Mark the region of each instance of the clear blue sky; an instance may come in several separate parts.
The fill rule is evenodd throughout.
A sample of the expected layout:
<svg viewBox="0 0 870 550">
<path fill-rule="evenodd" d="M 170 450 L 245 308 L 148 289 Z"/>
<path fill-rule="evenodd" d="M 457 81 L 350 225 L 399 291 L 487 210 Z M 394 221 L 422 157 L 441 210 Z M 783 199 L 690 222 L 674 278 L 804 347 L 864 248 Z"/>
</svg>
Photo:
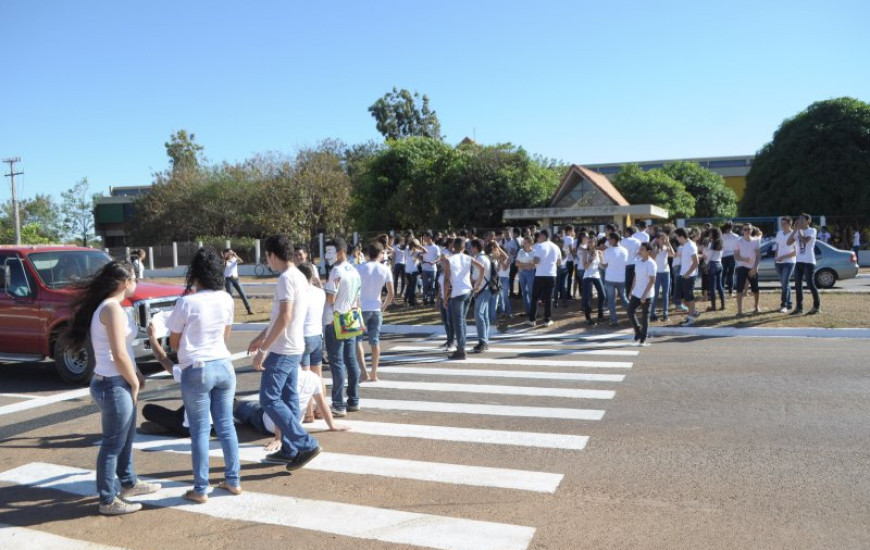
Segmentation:
<svg viewBox="0 0 870 550">
<path fill-rule="evenodd" d="M 198 1 L 90 2 L 5 0 L 0 8 L 0 53 L 3 75 L 0 87 L 0 157 L 22 156 L 21 195 L 45 191 L 56 195 L 86 175 L 93 191 L 106 191 L 110 185 L 150 184 L 152 173 L 168 166 L 163 143 L 179 128 L 194 132 L 210 162 L 241 160 L 256 152 L 293 150 L 331 136 L 353 143 L 380 138 L 366 107 L 394 86 L 427 92 L 451 144 L 473 134 L 480 143 L 514 142 L 537 154 L 583 164 L 755 153 L 783 120 L 817 100 L 848 95 L 870 101 L 870 4 L 864 0 L 838 1 L 543 1 L 417 1 L 249 2 Z M 8 178 L 2 178 L 0 201 L 9 199 Z"/>
</svg>

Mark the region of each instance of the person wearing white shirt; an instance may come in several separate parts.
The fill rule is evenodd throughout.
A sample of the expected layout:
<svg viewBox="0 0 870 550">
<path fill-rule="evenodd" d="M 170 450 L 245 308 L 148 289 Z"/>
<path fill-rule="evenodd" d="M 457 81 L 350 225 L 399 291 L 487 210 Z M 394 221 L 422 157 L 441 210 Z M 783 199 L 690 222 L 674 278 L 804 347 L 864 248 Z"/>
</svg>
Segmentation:
<svg viewBox="0 0 870 550">
<path fill-rule="evenodd" d="M 681 256 L 680 268 L 681 284 L 681 296 L 688 312 L 687 319 L 680 324 L 683 326 L 689 326 L 693 325 L 699 314 L 695 306 L 694 290 L 698 273 L 699 262 L 697 245 L 689 236 L 688 230 L 681 227 L 676 229 L 674 233 L 681 247 L 680 257 Z"/>
<path fill-rule="evenodd" d="M 567 270 L 565 278 L 565 300 L 573 299 L 573 286 L 575 267 L 575 254 L 577 246 L 577 239 L 575 236 L 575 230 L 574 226 L 569 224 L 564 227 L 564 235 L 562 239 L 562 248 L 564 253 L 565 263 Z"/>
<path fill-rule="evenodd" d="M 825 243 L 829 245 L 832 236 L 827 226 L 822 226 L 820 232 L 818 233 L 817 240 Z"/>
<path fill-rule="evenodd" d="M 860 251 L 861 241 L 861 234 L 859 229 L 856 229 L 852 237 L 852 248 L 857 258 Z"/>
<path fill-rule="evenodd" d="M 390 305 L 394 297 L 394 291 L 391 271 L 381 263 L 383 248 L 380 243 L 374 242 L 368 246 L 366 251 L 369 261 L 358 267 L 361 284 L 360 302 L 368 341 L 371 348 L 371 373 L 367 379 L 373 382 L 378 382 L 377 371 L 379 365 L 380 351 L 379 339 L 380 331 L 383 321 L 383 313 Z M 381 293 L 386 286 L 387 296 L 385 301 L 381 303 Z"/>
<path fill-rule="evenodd" d="M 247 297 L 239 280 L 238 265 L 243 263 L 232 249 L 228 248 L 223 252 L 225 285 L 225 291 L 232 296 L 232 288 L 236 289 L 249 316 L 253 313 Z"/>
<path fill-rule="evenodd" d="M 813 297 L 813 308 L 807 314 L 820 314 L 820 297 L 814 278 L 816 260 L 815 256 L 816 230 L 810 226 L 812 219 L 809 214 L 803 213 L 798 218 L 795 228 L 789 237 L 787 244 L 796 244 L 797 250 L 795 271 L 796 291 L 796 307 L 790 314 L 799 314 L 803 312 L 803 284 L 805 281 Z"/>
<path fill-rule="evenodd" d="M 722 260 L 723 268 L 723 277 L 724 285 L 730 297 L 733 293 L 734 287 L 734 278 L 736 266 L 736 262 L 734 256 L 734 248 L 737 241 L 740 237 L 733 232 L 733 223 L 729 221 L 721 226 L 721 230 L 723 235 L 723 256 Z"/>
<path fill-rule="evenodd" d="M 420 274 L 420 260 L 424 251 L 423 247 L 417 239 L 410 235 L 406 240 L 405 255 L 405 272 L 406 280 L 405 301 L 406 307 L 414 307 L 418 304 L 416 300 L 418 281 Z"/>
<path fill-rule="evenodd" d="M 628 260 L 625 267 L 625 280 L 626 288 L 630 289 L 633 285 L 634 265 L 637 259 L 639 247 L 642 242 L 633 236 L 638 231 L 633 226 L 625 229 L 624 234 L 625 238 L 622 239 L 621 244 L 628 252 Z"/>
<path fill-rule="evenodd" d="M 531 236 L 526 235 L 522 241 L 522 248 L 518 250 L 515 262 L 518 272 L 519 286 L 525 309 L 526 314 L 530 316 L 531 310 L 531 304 L 536 268 L 534 262 L 534 244 Z"/>
<path fill-rule="evenodd" d="M 628 316 L 635 333 L 635 340 L 642 346 L 647 346 L 648 327 L 650 318 L 651 300 L 653 295 L 657 269 L 656 262 L 649 257 L 652 248 L 649 243 L 643 242 L 639 248 L 638 257 L 628 310 Z M 642 317 L 639 322 L 637 318 L 637 310 L 641 306 Z"/>
<path fill-rule="evenodd" d="M 641 243 L 650 242 L 650 236 L 646 230 L 647 226 L 646 222 L 641 220 L 636 223 L 636 231 L 630 236 Z"/>
<path fill-rule="evenodd" d="M 603 308 L 604 300 L 604 291 L 600 280 L 601 274 L 600 270 L 601 254 L 596 238 L 592 232 L 588 234 L 581 232 L 578 237 L 584 248 L 579 249 L 583 270 L 583 295 L 582 293 L 584 315 L 589 326 L 594 326 L 604 318 Z M 593 287 L 597 294 L 597 306 L 598 314 L 596 320 L 591 317 L 592 308 L 591 304 Z"/>
<path fill-rule="evenodd" d="M 483 271 L 476 275 L 472 272 L 472 283 L 480 289 L 474 296 L 474 314 L 478 343 L 472 350 L 473 353 L 479 353 L 488 350 L 488 343 L 491 325 L 494 318 L 499 293 L 493 291 L 493 286 L 497 285 L 497 271 L 491 259 L 484 249 L 484 245 L 480 239 L 471 239 L 471 251 L 473 258 L 483 266 Z"/>
<path fill-rule="evenodd" d="M 182 496 L 186 499 L 199 504 L 208 501 L 209 477 L 209 440 L 212 419 L 220 442 L 225 465 L 224 480 L 220 486 L 234 494 L 240 494 L 240 463 L 238 441 L 232 414 L 232 408 L 236 385 L 236 376 L 226 341 L 229 337 L 233 322 L 234 303 L 229 294 L 225 292 L 222 259 L 213 248 L 199 248 L 188 267 L 185 294 L 176 303 L 166 323 L 171 347 L 178 351 L 178 363 L 181 370 L 181 392 L 188 418 L 191 437 L 191 456 L 195 486 Z"/>
<path fill-rule="evenodd" d="M 466 360 L 466 354 L 465 348 L 467 328 L 466 319 L 472 296 L 479 293 L 483 279 L 484 266 L 472 257 L 464 253 L 465 246 L 463 238 L 455 238 L 452 247 L 453 253 L 447 260 L 445 267 L 445 295 L 449 297 L 448 310 L 456 340 L 456 350 L 447 358 L 451 360 Z M 472 269 L 476 272 L 475 280 L 479 281 L 478 285 L 472 285 Z"/>
<path fill-rule="evenodd" d="M 435 301 L 436 265 L 440 252 L 439 247 L 434 244 L 431 231 L 427 231 L 422 237 L 423 243 L 423 251 L 421 257 L 422 280 L 423 290 L 423 305 L 433 305 Z"/>
<path fill-rule="evenodd" d="M 656 263 L 657 267 L 656 280 L 654 290 L 653 301 L 650 308 L 650 320 L 657 321 L 656 306 L 661 299 L 662 320 L 667 322 L 669 318 L 669 300 L 671 285 L 671 275 L 668 259 L 674 257 L 675 253 L 670 243 L 668 235 L 663 232 L 659 232 L 652 243 L 652 250 L 650 256 Z"/>
<path fill-rule="evenodd" d="M 608 236 L 608 246 L 605 251 L 600 265 L 605 268 L 605 292 L 608 304 L 611 327 L 618 327 L 616 304 L 617 296 L 625 308 L 629 307 L 625 284 L 626 266 L 629 261 L 629 252 L 621 244 L 622 239 L 617 231 L 612 231 Z"/>
<path fill-rule="evenodd" d="M 792 232 L 792 218 L 785 216 L 780 219 L 780 224 L 781 230 L 776 234 L 774 251 L 775 257 L 775 267 L 781 286 L 781 304 L 780 313 L 786 313 L 792 308 L 791 279 L 795 270 L 797 252 L 797 248 L 794 243 L 789 244 L 788 240 Z"/>
<path fill-rule="evenodd" d="M 404 237 L 399 236 L 395 238 L 393 246 L 393 277 L 395 284 L 395 291 L 398 296 L 404 296 L 405 276 L 405 264 Z"/>
<path fill-rule="evenodd" d="M 271 455 L 269 460 L 286 462 L 289 471 L 301 468 L 321 452 L 321 448 L 317 441 L 304 429 L 299 421 L 299 404 L 296 390 L 300 360 L 305 349 L 304 334 L 304 325 L 308 307 L 308 282 L 303 274 L 292 263 L 292 250 L 289 240 L 283 235 L 275 235 L 267 238 L 264 243 L 267 263 L 272 270 L 279 273 L 268 327 L 251 341 L 247 351 L 253 354 L 252 364 L 254 371 L 263 372 L 260 389 L 260 403 L 282 432 L 282 448 Z"/>
<path fill-rule="evenodd" d="M 736 242 L 734 252 L 736 263 L 737 318 L 744 317 L 743 308 L 743 299 L 747 289 L 750 289 L 754 297 L 754 312 L 759 313 L 759 291 L 757 270 L 760 260 L 760 240 L 752 237 L 753 227 L 748 223 L 743 225 L 742 230 L 743 236 Z"/>
<path fill-rule="evenodd" d="M 709 241 L 704 249 L 705 270 L 708 281 L 708 287 L 710 295 L 711 304 L 706 311 L 716 311 L 716 296 L 719 296 L 721 305 L 720 310 L 725 310 L 725 293 L 722 275 L 724 270 L 722 263 L 724 244 L 720 228 L 714 227 L 709 230 Z"/>
<path fill-rule="evenodd" d="M 509 282 L 508 286 L 510 298 L 521 297 L 514 292 L 515 282 L 519 269 L 516 265 L 516 258 L 522 246 L 521 230 L 517 227 L 505 229 L 505 242 L 503 247 L 510 257 L 510 261 Z"/>
<path fill-rule="evenodd" d="M 305 347 L 300 363 L 300 367 L 309 368 L 318 375 L 322 377 L 322 362 L 324 350 L 323 325 L 323 314 L 325 307 L 326 294 L 319 284 L 319 276 L 315 267 L 308 262 L 298 263 L 297 267 L 309 283 L 308 296 L 308 306 L 306 312 L 303 333 Z M 315 420 L 324 418 L 324 411 L 319 408 L 316 412 L 310 404 L 304 415 L 303 423 L 309 423 Z"/>
<path fill-rule="evenodd" d="M 551 316 L 552 302 L 558 267 L 561 263 L 562 252 L 559 247 L 549 240 L 549 232 L 545 229 L 541 229 L 538 235 L 537 243 L 534 248 L 533 255 L 536 268 L 533 288 L 531 309 L 527 323 L 534 328 L 537 314 L 538 302 L 543 300 L 544 306 L 544 326 L 552 326 Z"/>
</svg>

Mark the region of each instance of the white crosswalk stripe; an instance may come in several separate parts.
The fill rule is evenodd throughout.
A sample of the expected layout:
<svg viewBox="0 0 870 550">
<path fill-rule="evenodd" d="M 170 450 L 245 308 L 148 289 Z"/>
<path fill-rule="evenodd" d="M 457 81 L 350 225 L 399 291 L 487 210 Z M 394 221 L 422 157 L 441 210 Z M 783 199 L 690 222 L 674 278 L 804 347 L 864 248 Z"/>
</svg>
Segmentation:
<svg viewBox="0 0 870 550">
<path fill-rule="evenodd" d="M 582 381 L 607 382 L 622 382 L 626 376 L 622 375 L 580 373 L 545 372 L 541 371 L 522 371 L 444 368 L 388 366 L 379 368 L 378 372 L 388 374 L 414 374 L 434 376 L 447 376 L 520 379 Z M 368 387 L 376 389 L 376 384 Z"/>
<path fill-rule="evenodd" d="M 527 358 L 520 359 L 516 358 L 498 358 L 469 355 L 466 359 L 454 362 L 458 365 L 469 364 L 537 366 L 588 368 L 608 368 L 629 369 L 633 366 L 631 362 L 609 361 L 561 360 L 535 359 Z M 387 353 L 381 360 L 381 364 L 404 363 L 441 363 L 446 361 L 446 353 L 441 357 L 429 355 L 415 355 L 391 354 Z"/>
<path fill-rule="evenodd" d="M 487 350 L 487 353 L 513 353 L 525 355 L 570 355 L 585 356 L 589 355 L 606 356 L 629 356 L 634 357 L 640 353 L 636 350 L 606 349 L 572 349 L 544 348 L 517 347 L 511 346 L 503 347 L 493 346 Z M 444 349 L 434 346 L 395 346 L 390 349 L 390 352 L 434 352 L 445 353 Z"/>
<path fill-rule="evenodd" d="M 110 546 L 56 535 L 33 529 L 14 526 L 0 523 L 0 548 L 22 550 L 28 549 L 39 550 L 125 550 L 116 546 Z"/>
<path fill-rule="evenodd" d="M 385 380 L 369 386 L 373 389 L 388 389 L 429 391 L 434 392 L 471 393 L 523 396 L 554 397 L 577 399 L 612 399 L 615 393 L 614 391 L 564 388 L 550 388 L 526 386 L 510 386 L 475 384 L 462 384 L 419 382 L 409 382 Z M 326 385 L 331 387 L 331 380 L 325 380 Z"/>
<path fill-rule="evenodd" d="M 194 504 L 180 498 L 190 485 L 167 480 L 150 480 L 160 482 L 164 488 L 155 493 L 136 498 L 137 501 L 218 518 L 292 527 L 357 538 L 447 550 L 526 550 L 533 537 L 536 529 L 529 527 L 409 512 L 334 502 L 279 496 L 265 493 L 247 492 L 239 496 L 222 496 L 211 499 L 206 504 Z M 92 496 L 95 476 L 94 471 L 43 463 L 31 463 L 20 467 L 0 473 L 0 481 L 21 485 L 52 489 L 81 496 Z"/>
<path fill-rule="evenodd" d="M 416 480 L 462 485 L 522 490 L 547 493 L 555 493 L 563 476 L 559 474 L 522 470 L 472 466 L 412 460 L 406 460 L 359 455 L 323 452 L 305 467 L 309 470 L 315 470 Z M 142 450 L 191 454 L 191 439 L 173 438 L 139 434 L 133 448 Z M 266 462 L 266 453 L 262 445 L 242 444 L 239 449 L 241 460 L 249 462 Z M 219 442 L 212 440 L 209 454 L 220 458 L 222 454 Z"/>
</svg>

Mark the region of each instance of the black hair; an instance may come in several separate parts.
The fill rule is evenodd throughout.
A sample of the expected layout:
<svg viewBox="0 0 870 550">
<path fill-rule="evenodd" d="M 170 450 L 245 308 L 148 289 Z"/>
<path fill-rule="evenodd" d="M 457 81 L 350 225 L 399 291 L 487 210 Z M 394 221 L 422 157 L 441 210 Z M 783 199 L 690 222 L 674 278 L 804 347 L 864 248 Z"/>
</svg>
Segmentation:
<svg viewBox="0 0 870 550">
<path fill-rule="evenodd" d="M 266 238 L 264 242 L 264 249 L 267 253 L 271 253 L 282 261 L 286 262 L 290 261 L 291 243 L 284 234 L 276 234 Z"/>
<path fill-rule="evenodd" d="M 347 243 L 345 239 L 341 237 L 335 237 L 326 241 L 325 246 L 333 246 L 337 251 L 347 251 L 348 247 Z"/>
<path fill-rule="evenodd" d="M 710 246 L 714 251 L 720 251 L 724 249 L 724 241 L 722 237 L 722 231 L 718 228 L 715 227 L 710 230 L 710 237 L 711 241 Z"/>
<path fill-rule="evenodd" d="M 683 227 L 680 227 L 675 229 L 674 234 L 676 237 L 681 237 L 688 240 L 688 234 L 687 230 Z"/>
<path fill-rule="evenodd" d="M 621 235 L 616 231 L 614 230 L 609 233 L 607 237 L 611 240 L 615 241 L 616 243 L 620 243 L 622 239 Z"/>
<path fill-rule="evenodd" d="M 463 251 L 464 247 L 464 239 L 460 237 L 455 237 L 452 242 L 451 248 L 455 253 L 459 253 Z"/>
<path fill-rule="evenodd" d="M 377 241 L 370 244 L 367 248 L 366 255 L 372 260 L 376 259 L 378 256 L 384 249 L 380 242 Z"/>
<path fill-rule="evenodd" d="M 309 250 L 307 246 L 303 244 L 298 244 L 293 247 L 294 252 L 298 251 L 302 251 L 307 254 L 309 253 Z"/>
<path fill-rule="evenodd" d="M 733 229 L 733 223 L 730 221 L 726 221 L 721 227 L 721 231 L 724 233 L 731 232 Z"/>
<path fill-rule="evenodd" d="M 310 263 L 305 262 L 300 264 L 297 268 L 305 277 L 307 281 L 311 281 L 313 279 L 315 271 L 313 267 Z"/>
<path fill-rule="evenodd" d="M 643 230 L 647 228 L 647 224 L 645 221 L 641 220 L 640 220 L 636 223 L 636 227 L 640 230 Z"/>
<path fill-rule="evenodd" d="M 540 235 L 544 237 L 545 239 L 549 239 L 549 231 L 546 229 L 541 229 L 538 233 L 538 235 Z"/>
<path fill-rule="evenodd" d="M 649 252 L 651 252 L 652 248 L 651 244 L 648 242 L 641 242 L 640 247 L 645 249 Z"/>
<path fill-rule="evenodd" d="M 74 313 L 63 336 L 64 340 L 73 347 L 78 348 L 82 347 L 87 340 L 93 315 L 102 302 L 117 291 L 120 285 L 124 284 L 127 280 L 135 279 L 135 273 L 132 265 L 128 262 L 116 261 L 111 261 L 90 277 L 73 284 L 71 288 L 75 296 L 71 304 L 71 308 Z"/>
<path fill-rule="evenodd" d="M 482 243 L 480 239 L 475 239 L 471 240 L 470 246 L 474 249 L 475 249 L 479 252 L 483 252 L 484 248 Z"/>
<path fill-rule="evenodd" d="M 224 289 L 225 283 L 222 261 L 216 250 L 210 247 L 204 247 L 197 250 L 188 266 L 185 278 L 185 294 L 189 294 L 196 282 L 204 290 L 209 290 L 216 291 Z"/>
<path fill-rule="evenodd" d="M 607 243 L 607 239 L 606 237 L 602 237 L 597 240 L 597 246 L 600 247 L 604 247 Z"/>
</svg>

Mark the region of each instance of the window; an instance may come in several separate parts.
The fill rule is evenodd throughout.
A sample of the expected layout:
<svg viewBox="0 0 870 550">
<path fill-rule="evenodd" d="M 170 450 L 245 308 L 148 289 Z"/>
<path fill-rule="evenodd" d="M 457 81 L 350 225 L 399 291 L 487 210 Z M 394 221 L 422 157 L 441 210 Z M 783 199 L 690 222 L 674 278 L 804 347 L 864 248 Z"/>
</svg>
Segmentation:
<svg viewBox="0 0 870 550">
<path fill-rule="evenodd" d="M 729 159 L 727 160 L 718 160 L 709 162 L 708 168 L 712 169 L 716 168 L 737 167 L 744 167 L 748 165 L 745 159 Z"/>
<path fill-rule="evenodd" d="M 89 277 L 111 260 L 104 252 L 95 250 L 91 251 L 75 250 L 69 251 L 39 252 L 31 253 L 28 257 L 36 270 L 39 277 L 45 285 L 51 288 L 63 288 L 74 282 Z"/>
</svg>

